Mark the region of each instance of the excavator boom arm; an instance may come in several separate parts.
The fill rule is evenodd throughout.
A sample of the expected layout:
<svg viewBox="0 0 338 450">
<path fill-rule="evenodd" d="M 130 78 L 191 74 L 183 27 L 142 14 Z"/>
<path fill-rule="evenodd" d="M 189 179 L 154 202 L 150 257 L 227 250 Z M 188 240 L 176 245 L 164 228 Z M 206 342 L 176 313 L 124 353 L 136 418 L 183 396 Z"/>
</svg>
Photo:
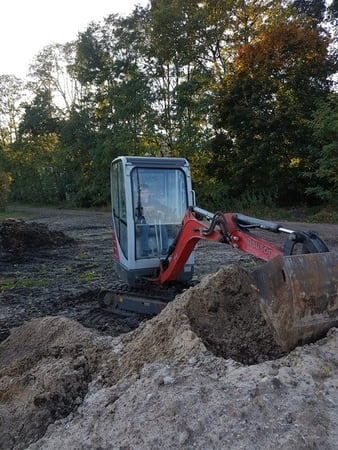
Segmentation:
<svg viewBox="0 0 338 450">
<path fill-rule="evenodd" d="M 159 276 L 154 282 L 161 283 L 177 280 L 178 276 L 194 247 L 200 239 L 226 243 L 270 263 L 256 268 L 252 274 L 252 284 L 256 286 L 262 313 L 274 332 L 276 341 L 285 351 L 294 348 L 298 343 L 311 341 L 323 335 L 329 328 L 338 324 L 338 295 L 337 291 L 338 281 L 338 255 L 329 251 L 326 245 L 313 231 L 293 231 L 271 222 L 239 214 L 229 213 L 217 213 L 213 215 L 198 208 L 190 208 L 183 220 L 181 230 L 166 259 L 162 261 Z M 259 237 L 250 231 L 256 228 L 276 233 L 285 233 L 289 236 L 282 249 Z M 297 255 L 293 254 L 296 243 L 301 245 L 303 254 Z"/>
<path fill-rule="evenodd" d="M 222 242 L 267 262 L 280 255 L 291 255 L 296 243 L 301 243 L 308 253 L 329 252 L 324 242 L 314 232 L 296 231 L 285 228 L 276 223 L 236 213 L 224 213 L 218 212 L 214 214 L 197 207 L 190 207 L 183 218 L 181 230 L 169 250 L 167 257 L 161 261 L 159 277 L 152 281 L 159 284 L 177 280 L 185 264 L 197 243 L 202 239 L 217 242 Z M 286 233 L 288 237 L 283 249 L 261 237 L 251 232 L 255 228 L 277 233 Z"/>
<path fill-rule="evenodd" d="M 152 281 L 162 284 L 169 281 L 176 281 L 185 264 L 196 245 L 202 239 L 217 242 L 223 242 L 259 258 L 266 261 L 283 254 L 282 250 L 273 244 L 239 227 L 237 223 L 237 215 L 232 213 L 220 213 L 212 214 L 202 209 L 195 207 L 191 207 L 187 211 L 183 219 L 181 229 L 177 237 L 171 246 L 167 258 L 161 261 L 159 277 Z M 262 226 L 263 220 L 255 227 Z"/>
</svg>

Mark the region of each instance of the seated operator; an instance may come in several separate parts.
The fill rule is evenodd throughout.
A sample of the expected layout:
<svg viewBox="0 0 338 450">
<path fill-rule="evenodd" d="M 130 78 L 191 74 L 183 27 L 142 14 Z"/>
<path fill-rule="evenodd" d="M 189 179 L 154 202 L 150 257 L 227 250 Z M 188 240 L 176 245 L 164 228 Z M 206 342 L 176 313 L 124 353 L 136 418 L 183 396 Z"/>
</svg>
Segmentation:
<svg viewBox="0 0 338 450">
<path fill-rule="evenodd" d="M 155 223 L 156 227 L 156 220 L 166 220 L 166 207 L 151 196 L 148 185 L 144 184 L 140 188 L 140 205 L 137 209 L 137 223 L 142 224 L 141 231 L 141 240 L 142 256 L 148 256 L 151 252 L 149 246 L 149 224 Z M 159 225 L 162 249 L 162 256 L 168 253 L 168 236 L 167 227 L 164 225 Z"/>
</svg>

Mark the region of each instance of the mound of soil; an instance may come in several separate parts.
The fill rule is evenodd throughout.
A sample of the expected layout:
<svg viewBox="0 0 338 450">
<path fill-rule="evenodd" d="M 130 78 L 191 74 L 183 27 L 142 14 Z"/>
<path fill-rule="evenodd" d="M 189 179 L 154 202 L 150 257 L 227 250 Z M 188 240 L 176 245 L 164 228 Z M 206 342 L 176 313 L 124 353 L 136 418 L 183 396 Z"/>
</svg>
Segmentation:
<svg viewBox="0 0 338 450">
<path fill-rule="evenodd" d="M 62 318 L 56 320 L 52 318 L 44 318 L 39 320 L 35 319 L 14 330 L 4 345 L 0 346 L 0 392 L 1 416 L 0 431 L 2 448 L 24 448 L 28 444 L 35 441 L 43 435 L 49 424 L 73 411 L 81 404 L 88 389 L 88 385 L 91 380 L 93 370 L 98 349 L 94 349 L 94 336 L 87 330 L 81 327 L 78 323 Z"/>
<path fill-rule="evenodd" d="M 65 318 L 48 318 L 35 319 L 14 330 L 8 339 L 0 345 L 0 375 L 1 379 L 0 398 L 4 420 L 0 426 L 3 441 L 7 448 L 26 445 L 39 439 L 45 434 L 48 425 L 74 412 L 83 402 L 91 381 L 98 377 L 108 386 L 113 386 L 140 372 L 149 364 L 182 364 L 194 358 L 213 354 L 217 357 L 232 358 L 247 364 L 281 355 L 280 349 L 276 346 L 262 317 L 246 271 L 233 264 L 205 278 L 200 284 L 186 291 L 153 320 L 141 324 L 135 332 L 124 335 L 119 342 L 120 350 L 113 355 L 107 343 L 98 345 L 98 335 Z M 15 426 L 21 422 L 20 430 Z"/>
<path fill-rule="evenodd" d="M 141 323 L 136 330 L 128 333 L 128 325 L 119 323 L 115 318 L 106 318 L 93 331 L 93 308 L 96 292 L 107 289 L 115 276 L 111 263 L 111 245 L 110 214 L 81 211 L 58 211 L 36 210 L 37 220 L 24 223 L 1 225 L 0 280 L 0 323 L 7 329 L 0 347 L 0 447 L 13 450 L 98 449 L 221 449 L 316 449 L 336 450 L 338 441 L 338 381 L 338 330 L 332 328 L 326 337 L 313 344 L 297 348 L 286 356 L 275 343 L 271 331 L 263 319 L 246 267 L 250 267 L 253 259 L 218 244 L 202 244 L 197 250 L 195 271 L 201 279 L 199 284 L 181 294 L 157 317 Z M 321 228 L 335 246 L 338 226 Z M 49 231 L 56 227 L 62 233 Z"/>
<path fill-rule="evenodd" d="M 138 370 L 146 363 L 156 361 L 162 361 L 172 358 L 184 359 L 187 355 L 191 358 L 193 354 L 207 350 L 217 357 L 230 358 L 241 363 L 248 365 L 281 357 L 284 353 L 280 347 L 275 343 L 272 332 L 262 316 L 256 292 L 251 285 L 251 278 L 246 270 L 236 265 L 230 265 L 206 277 L 196 286 L 187 290 L 172 303 L 157 317 L 143 324 L 132 334 L 125 335 L 122 339 L 126 346 L 126 351 L 129 357 L 121 363 L 120 367 L 123 372 Z"/>
<path fill-rule="evenodd" d="M 56 230 L 50 230 L 46 224 L 34 222 L 28 223 L 21 219 L 5 219 L 0 225 L 0 250 L 7 252 L 15 258 L 24 256 L 27 251 L 35 251 L 40 248 L 50 248 L 63 246 L 74 242 L 73 239 L 64 234 L 62 231 Z"/>
<path fill-rule="evenodd" d="M 175 300 L 158 316 L 142 325 L 135 331 L 116 338 L 104 337 L 83 327 L 75 322 L 61 317 L 35 319 L 14 330 L 9 338 L 0 344 L 0 393 L 1 409 L 0 435 L 3 448 L 39 450 L 62 448 L 194 449 L 198 449 L 315 448 L 335 449 L 338 441 L 337 420 L 338 386 L 336 376 L 338 364 L 338 330 L 331 330 L 328 337 L 315 344 L 294 350 L 288 356 L 254 365 L 245 366 L 231 359 L 216 356 L 205 346 L 212 347 L 207 337 L 214 321 L 206 322 L 196 332 L 191 325 L 197 311 L 207 311 L 210 305 L 202 292 L 208 286 L 213 289 L 229 283 L 228 275 L 235 273 L 235 269 L 219 272 L 199 286 L 187 291 Z M 217 323 L 213 335 L 219 352 L 221 340 L 226 340 Z M 260 352 L 259 344 L 254 353 Z"/>
<path fill-rule="evenodd" d="M 190 298 L 187 305 L 187 311 L 192 329 L 196 332 L 210 351 L 217 356 L 233 359 L 247 365 L 278 358 L 284 353 L 280 347 L 275 341 L 272 331 L 266 322 L 261 311 L 257 292 L 252 286 L 252 281 L 247 270 L 237 265 L 229 265 L 222 269 L 216 274 L 210 275 L 204 278 L 195 292 L 191 291 Z"/>
</svg>

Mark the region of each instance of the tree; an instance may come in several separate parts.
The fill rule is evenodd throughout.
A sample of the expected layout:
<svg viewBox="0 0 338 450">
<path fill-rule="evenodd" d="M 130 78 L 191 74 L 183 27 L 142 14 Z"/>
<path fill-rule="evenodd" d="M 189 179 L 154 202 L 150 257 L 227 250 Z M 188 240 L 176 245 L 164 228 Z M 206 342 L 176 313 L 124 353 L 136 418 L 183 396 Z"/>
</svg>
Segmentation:
<svg viewBox="0 0 338 450">
<path fill-rule="evenodd" d="M 336 21 L 335 1 L 323 12 L 323 0 L 212 0 L 197 2 L 193 0 L 151 0 L 151 9 L 138 7 L 128 16 L 109 15 L 102 23 L 91 23 L 75 42 L 64 45 L 55 44 L 43 48 L 31 64 L 30 99 L 25 101 L 22 117 L 18 108 L 14 114 L 15 120 L 0 123 L 4 160 L 11 163 L 5 168 L 15 176 L 11 191 L 21 198 L 29 192 L 29 173 L 33 173 L 37 180 L 32 191 L 41 198 L 68 200 L 77 205 L 101 204 L 109 200 L 108 168 L 112 159 L 119 154 L 177 155 L 189 158 L 192 164 L 195 187 L 209 187 L 208 202 L 215 193 L 221 198 L 237 196 L 248 190 L 278 191 L 280 200 L 291 192 L 303 200 L 305 189 L 308 196 L 317 181 L 323 188 L 333 181 L 321 176 L 319 170 L 328 154 L 319 152 L 329 143 L 320 144 L 320 134 L 313 134 L 313 116 L 320 98 L 326 100 L 330 87 L 328 81 L 336 69 L 332 63 L 334 52 L 328 53 L 330 25 L 323 26 L 321 19 Z M 13 83 L 12 104 L 18 106 Z"/>
<path fill-rule="evenodd" d="M 0 146 L 7 147 L 16 140 L 18 132 L 18 125 L 22 112 L 21 104 L 24 96 L 24 85 L 22 80 L 12 75 L 0 75 L 0 89 L 1 93 L 0 102 Z"/>
<path fill-rule="evenodd" d="M 311 150 L 315 158 L 316 164 L 314 173 L 309 173 L 312 186 L 307 189 L 309 194 L 314 194 L 324 201 L 334 204 L 338 202 L 338 93 L 331 93 L 325 100 L 320 102 L 318 109 L 314 113 L 313 125 L 317 146 L 312 146 Z"/>
<path fill-rule="evenodd" d="M 59 200 L 56 186 L 58 177 L 57 168 L 57 151 L 58 135 L 62 121 L 57 117 L 57 109 L 52 102 L 51 91 L 45 90 L 36 91 L 33 100 L 25 104 L 23 108 L 24 112 L 19 126 L 17 139 L 12 145 L 8 154 L 8 158 L 10 162 L 10 171 L 13 177 L 12 191 L 12 195 L 16 200 L 42 202 L 54 202 Z"/>
<path fill-rule="evenodd" d="M 30 67 L 30 75 L 31 79 L 29 86 L 33 93 L 42 92 L 48 93 L 50 101 L 54 105 L 55 115 L 56 113 L 61 117 L 67 117 L 75 103 L 79 101 L 81 97 L 81 91 L 79 83 L 73 75 L 73 71 L 75 60 L 75 55 L 76 45 L 73 41 L 65 44 L 54 44 L 46 46 L 36 55 Z"/>
<path fill-rule="evenodd" d="M 48 135 L 39 135 L 34 137 L 34 139 L 28 139 L 14 143 L 10 152 L 9 159 L 10 170 L 13 180 L 11 186 L 11 195 L 13 199 L 17 201 L 51 203 L 58 201 L 56 186 L 56 180 L 57 176 L 55 158 L 55 151 L 58 139 L 57 134 L 50 134 Z"/>
<path fill-rule="evenodd" d="M 97 143 L 96 119 L 90 108 L 82 108 L 80 110 L 74 109 L 69 119 L 64 124 L 60 132 L 60 141 L 58 147 L 56 167 L 57 167 L 59 176 L 58 181 L 58 189 L 59 197 L 73 205 L 87 207 L 97 204 L 102 204 L 107 201 L 108 195 L 103 199 L 98 200 L 98 188 L 94 182 L 99 178 L 105 178 L 107 186 L 109 182 L 102 172 L 97 173 L 93 160 L 96 152 L 101 153 Z"/>
<path fill-rule="evenodd" d="M 325 0 L 294 0 L 293 5 L 296 9 L 298 13 L 298 18 L 303 18 L 307 23 L 311 19 L 313 25 L 316 26 L 320 25 L 323 21 L 325 17 L 326 8 L 326 4 Z"/>
<path fill-rule="evenodd" d="M 230 192 L 238 196 L 244 189 L 278 191 L 280 201 L 288 201 L 291 193 L 295 201 L 304 200 L 304 191 L 307 185 L 302 173 L 313 170 L 314 160 L 308 149 L 312 142 L 311 119 L 318 98 L 326 94 L 329 90 L 328 77 L 334 68 L 327 53 L 328 41 L 320 34 L 319 30 L 308 25 L 301 25 L 294 21 L 277 23 L 264 28 L 251 43 L 241 47 L 234 61 L 234 71 L 223 78 L 219 99 L 220 125 L 223 129 L 223 139 L 216 140 L 214 150 L 222 155 L 222 164 L 230 181 Z"/>
<path fill-rule="evenodd" d="M 37 91 L 32 103 L 29 103 L 24 106 L 24 112 L 19 129 L 21 137 L 28 136 L 35 137 L 56 132 L 58 127 L 58 120 L 56 117 L 56 109 L 51 100 L 50 91 Z"/>
<path fill-rule="evenodd" d="M 9 193 L 9 187 L 11 183 L 12 179 L 11 175 L 7 172 L 5 172 L 0 166 L 0 210 L 5 208 L 7 204 Z"/>
</svg>

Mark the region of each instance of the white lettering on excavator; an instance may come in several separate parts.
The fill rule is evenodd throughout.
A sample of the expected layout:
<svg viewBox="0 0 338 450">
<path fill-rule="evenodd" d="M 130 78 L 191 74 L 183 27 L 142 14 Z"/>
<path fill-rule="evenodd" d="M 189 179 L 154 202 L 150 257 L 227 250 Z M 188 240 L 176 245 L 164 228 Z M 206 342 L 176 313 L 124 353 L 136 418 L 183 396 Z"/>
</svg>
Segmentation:
<svg viewBox="0 0 338 450">
<path fill-rule="evenodd" d="M 248 239 L 248 243 L 251 247 L 255 248 L 261 252 L 269 256 L 269 258 L 272 254 L 272 250 L 264 245 L 264 244 L 258 242 L 252 239 Z"/>
</svg>

